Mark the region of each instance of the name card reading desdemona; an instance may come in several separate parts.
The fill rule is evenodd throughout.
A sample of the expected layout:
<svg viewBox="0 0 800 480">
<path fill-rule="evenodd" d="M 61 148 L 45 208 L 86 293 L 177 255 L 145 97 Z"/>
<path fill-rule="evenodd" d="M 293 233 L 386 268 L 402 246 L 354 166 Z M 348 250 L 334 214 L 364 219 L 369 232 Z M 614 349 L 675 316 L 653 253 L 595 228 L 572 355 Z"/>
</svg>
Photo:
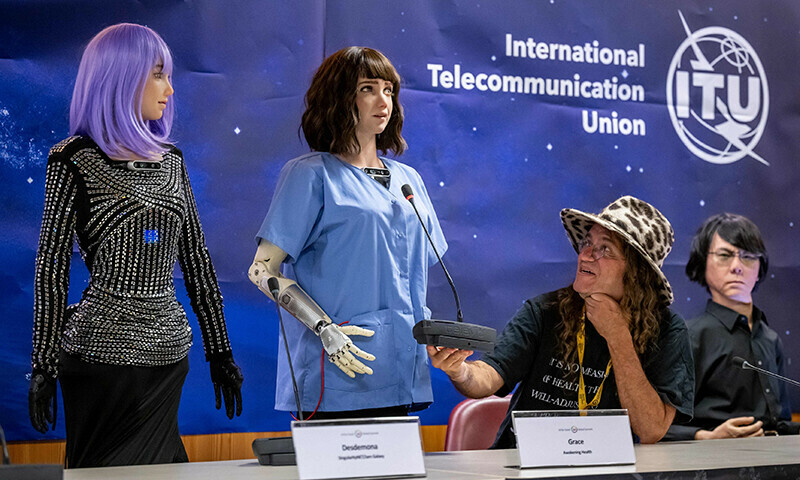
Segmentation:
<svg viewBox="0 0 800 480">
<path fill-rule="evenodd" d="M 388 417 L 381 418 L 344 420 L 294 421 L 291 425 L 299 478 L 304 480 L 373 477 L 424 477 L 426 473 L 423 458 L 419 417 Z"/>
<path fill-rule="evenodd" d="M 526 411 L 512 412 L 514 428 L 516 434 L 521 468 L 560 466 L 635 464 L 635 457 L 629 419 L 626 410 L 589 410 L 584 412 L 578 411 Z"/>
</svg>

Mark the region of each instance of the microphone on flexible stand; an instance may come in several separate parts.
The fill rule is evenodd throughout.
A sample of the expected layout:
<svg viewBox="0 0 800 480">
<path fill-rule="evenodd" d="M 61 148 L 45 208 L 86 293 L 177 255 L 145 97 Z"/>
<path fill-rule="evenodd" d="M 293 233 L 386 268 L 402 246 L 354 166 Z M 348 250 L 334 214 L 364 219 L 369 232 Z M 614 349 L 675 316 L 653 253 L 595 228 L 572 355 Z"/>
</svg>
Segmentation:
<svg viewBox="0 0 800 480">
<path fill-rule="evenodd" d="M 800 382 L 791 379 L 774 373 L 764 369 L 755 366 L 751 364 L 741 357 L 735 355 L 732 359 L 732 363 L 737 367 L 747 370 L 747 369 L 752 370 L 774 377 L 778 379 L 796 386 L 800 386 Z"/>
<path fill-rule="evenodd" d="M 0 427 L 0 441 L 2 444 L 2 465 L 8 465 L 11 463 L 9 453 L 7 447 L 6 439 L 2 427 Z"/>
<path fill-rule="evenodd" d="M 401 189 L 404 196 L 411 204 L 431 246 L 442 268 L 453 293 L 457 310 L 457 321 L 441 320 L 422 320 L 414 325 L 412 332 L 415 339 L 420 344 L 467 350 L 491 351 L 494 347 L 494 342 L 496 338 L 496 330 L 493 328 L 464 322 L 459 298 L 455 285 L 438 252 L 415 204 L 413 191 L 410 185 L 404 184 Z"/>
<path fill-rule="evenodd" d="M 0 464 L 0 479 L 26 479 L 49 480 L 59 480 L 63 479 L 63 466 L 59 464 L 11 464 L 5 436 L 3 429 L 0 426 L 0 447 L 2 450 L 2 464 Z"/>
<path fill-rule="evenodd" d="M 407 184 L 404 184 L 401 189 L 404 196 L 411 204 L 419 220 L 437 258 L 442 268 L 453 293 L 455 299 L 457 310 L 457 322 L 463 322 L 463 317 L 458 294 L 453 281 L 440 256 L 420 215 L 414 201 L 414 195 L 411 187 Z"/>
<path fill-rule="evenodd" d="M 292 380 L 294 395 L 296 402 L 299 421 L 303 421 L 303 418 L 300 395 L 297 386 L 286 336 L 278 299 L 280 289 L 278 279 L 275 277 L 269 277 L 267 280 L 268 288 L 274 299 L 277 307 L 279 321 L 288 363 Z"/>
<path fill-rule="evenodd" d="M 296 459 L 292 437 L 271 437 L 267 438 L 255 438 L 252 443 L 252 450 L 260 465 L 296 465 Z M 303 422 L 302 404 L 293 369 L 292 363 L 278 299 L 280 287 L 277 277 L 268 277 L 266 281 L 266 285 L 272 296 L 277 308 L 279 321 L 292 381 L 297 409 L 297 418 Z M 265 279 L 261 279 L 263 289 L 263 283 Z"/>
</svg>

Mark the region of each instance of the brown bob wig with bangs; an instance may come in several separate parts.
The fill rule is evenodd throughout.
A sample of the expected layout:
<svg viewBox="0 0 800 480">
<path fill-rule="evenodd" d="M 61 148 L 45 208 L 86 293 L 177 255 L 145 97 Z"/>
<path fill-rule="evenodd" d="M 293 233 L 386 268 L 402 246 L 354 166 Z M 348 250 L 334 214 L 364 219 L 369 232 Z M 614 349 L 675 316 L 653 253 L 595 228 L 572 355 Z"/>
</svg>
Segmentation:
<svg viewBox="0 0 800 480">
<path fill-rule="evenodd" d="M 408 146 L 401 135 L 404 117 L 402 107 L 399 101 L 400 77 L 390 61 L 380 52 L 371 48 L 354 46 L 341 49 L 325 59 L 316 72 L 305 96 L 305 111 L 302 116 L 301 126 L 306 140 L 312 150 L 337 154 L 350 154 L 360 152 L 361 147 L 356 137 L 356 126 L 359 117 L 356 105 L 357 85 L 359 77 L 392 81 L 394 93 L 392 97 L 393 106 L 391 116 L 385 129 L 377 138 L 377 150 L 384 154 L 391 150 L 396 156 L 402 154 Z"/>
</svg>

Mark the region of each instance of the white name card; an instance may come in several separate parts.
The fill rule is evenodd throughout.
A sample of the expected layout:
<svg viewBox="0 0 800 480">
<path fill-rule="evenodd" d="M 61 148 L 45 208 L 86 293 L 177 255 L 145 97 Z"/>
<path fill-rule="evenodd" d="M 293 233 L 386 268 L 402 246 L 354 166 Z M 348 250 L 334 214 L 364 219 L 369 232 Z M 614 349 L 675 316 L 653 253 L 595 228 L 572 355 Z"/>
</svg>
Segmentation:
<svg viewBox="0 0 800 480">
<path fill-rule="evenodd" d="M 388 417 L 382 418 L 344 420 L 294 421 L 291 425 L 297 465 L 300 480 L 372 477 L 424 477 L 426 473 L 423 458 L 419 417 Z"/>
<path fill-rule="evenodd" d="M 521 468 L 559 466 L 626 464 L 635 464 L 635 455 L 627 410 L 589 410 L 584 412 L 576 411 L 527 411 L 511 412 L 517 440 Z"/>
</svg>

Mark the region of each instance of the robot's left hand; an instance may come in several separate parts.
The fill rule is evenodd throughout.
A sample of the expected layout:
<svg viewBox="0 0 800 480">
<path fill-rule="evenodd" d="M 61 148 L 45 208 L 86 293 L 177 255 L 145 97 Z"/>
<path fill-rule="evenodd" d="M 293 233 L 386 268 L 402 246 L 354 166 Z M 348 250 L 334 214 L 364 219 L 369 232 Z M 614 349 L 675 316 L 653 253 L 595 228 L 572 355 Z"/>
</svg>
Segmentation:
<svg viewBox="0 0 800 480">
<path fill-rule="evenodd" d="M 233 419 L 234 415 L 239 416 L 242 410 L 242 403 L 241 386 L 243 382 L 243 376 L 241 370 L 235 363 L 231 352 L 210 359 L 210 365 L 211 377 L 215 393 L 215 407 L 219 410 L 224 399 L 226 414 L 229 419 Z"/>
<path fill-rule="evenodd" d="M 353 344 L 348 335 L 372 336 L 375 332 L 360 327 L 347 325 L 341 327 L 331 322 L 320 331 L 320 336 L 325 350 L 328 355 L 330 361 L 333 363 L 351 378 L 355 378 L 355 373 L 371 375 L 373 372 L 371 368 L 365 365 L 354 356 L 354 354 L 366 360 L 371 361 L 375 359 L 374 355 L 365 352 Z"/>
<path fill-rule="evenodd" d="M 28 399 L 29 403 L 29 413 L 32 426 L 38 431 L 42 433 L 47 433 L 50 424 L 55 431 L 57 414 L 57 380 L 42 372 L 38 371 L 34 371 L 31 376 Z"/>
</svg>

